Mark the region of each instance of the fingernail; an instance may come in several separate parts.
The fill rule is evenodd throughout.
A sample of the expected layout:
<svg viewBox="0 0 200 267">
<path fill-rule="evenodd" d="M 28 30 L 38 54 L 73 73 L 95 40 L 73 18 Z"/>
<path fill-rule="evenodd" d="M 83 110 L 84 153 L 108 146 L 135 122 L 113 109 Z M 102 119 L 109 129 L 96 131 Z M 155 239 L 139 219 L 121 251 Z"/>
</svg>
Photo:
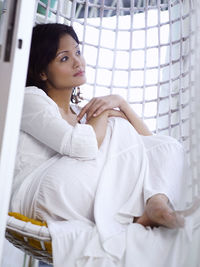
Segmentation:
<svg viewBox="0 0 200 267">
<path fill-rule="evenodd" d="M 95 113 L 94 112 L 93 117 L 96 117 L 98 115 Z"/>
</svg>

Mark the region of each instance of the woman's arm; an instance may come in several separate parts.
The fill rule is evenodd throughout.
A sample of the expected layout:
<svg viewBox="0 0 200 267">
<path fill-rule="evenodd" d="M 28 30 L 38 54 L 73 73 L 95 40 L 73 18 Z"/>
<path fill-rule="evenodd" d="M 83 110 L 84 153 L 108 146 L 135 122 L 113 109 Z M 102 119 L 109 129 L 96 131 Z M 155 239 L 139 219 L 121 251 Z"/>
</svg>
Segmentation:
<svg viewBox="0 0 200 267">
<path fill-rule="evenodd" d="M 98 145 L 95 132 L 94 133 L 93 127 L 88 124 L 81 124 L 77 123 L 74 127 L 67 122 L 67 121 L 63 119 L 57 107 L 53 101 L 48 97 L 45 94 L 42 90 L 37 89 L 33 88 L 35 89 L 30 89 L 25 93 L 23 110 L 22 114 L 21 125 L 21 130 L 34 138 L 42 144 L 48 147 L 61 154 L 85 160 L 93 159 L 96 158 L 98 151 Z"/>
<path fill-rule="evenodd" d="M 119 108 L 126 116 L 129 121 L 139 134 L 146 136 L 152 135 L 151 131 L 148 128 L 142 119 L 139 118 L 139 117 L 130 106 L 123 98 L 122 101 L 120 103 Z"/>
<path fill-rule="evenodd" d="M 83 116 L 85 114 L 87 114 L 87 117 L 88 121 L 91 117 L 95 117 L 97 116 L 106 110 L 115 108 L 119 108 L 121 112 L 123 112 L 126 117 L 130 123 L 131 123 L 138 133 L 145 136 L 153 134 L 151 132 L 146 125 L 133 110 L 127 102 L 121 96 L 117 95 L 108 95 L 110 96 L 97 97 L 93 98 L 87 105 L 85 105 L 78 116 L 79 121 Z"/>
</svg>

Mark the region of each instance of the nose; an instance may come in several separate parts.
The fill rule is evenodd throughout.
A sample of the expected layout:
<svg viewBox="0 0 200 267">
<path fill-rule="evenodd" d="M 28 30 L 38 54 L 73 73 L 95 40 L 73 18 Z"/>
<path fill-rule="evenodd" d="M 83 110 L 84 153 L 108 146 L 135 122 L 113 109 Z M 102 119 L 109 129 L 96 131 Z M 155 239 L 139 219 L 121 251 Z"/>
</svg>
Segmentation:
<svg viewBox="0 0 200 267">
<path fill-rule="evenodd" d="M 81 65 L 81 61 L 80 57 L 75 56 L 73 59 L 73 67 L 76 68 L 80 67 Z"/>
</svg>

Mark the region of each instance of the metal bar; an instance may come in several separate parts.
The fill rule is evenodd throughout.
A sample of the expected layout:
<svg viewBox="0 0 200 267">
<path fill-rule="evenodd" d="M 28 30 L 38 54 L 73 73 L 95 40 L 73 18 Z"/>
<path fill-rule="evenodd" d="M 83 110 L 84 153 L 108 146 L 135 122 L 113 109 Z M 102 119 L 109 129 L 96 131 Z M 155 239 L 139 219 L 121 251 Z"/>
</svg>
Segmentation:
<svg viewBox="0 0 200 267">
<path fill-rule="evenodd" d="M 161 3 L 160 0 L 157 0 L 158 12 L 157 11 L 158 15 L 158 77 L 157 81 L 158 79 L 157 96 L 157 110 L 156 115 L 157 113 L 156 120 L 156 133 L 158 130 L 158 123 L 159 115 L 160 99 L 160 85 L 161 79 L 160 75 L 161 69 L 161 48 L 160 43 L 161 45 L 160 26 L 160 19 L 161 21 L 160 14 L 161 10 L 160 7 Z"/>
<path fill-rule="evenodd" d="M 169 69 L 169 87 L 168 92 L 169 98 L 168 102 L 169 100 L 168 108 L 169 106 L 168 111 L 169 111 L 168 118 L 169 131 L 169 135 L 171 135 L 171 98 L 170 94 L 171 96 L 172 84 L 172 45 L 173 47 L 172 40 L 172 15 L 171 4 L 171 0 L 169 2 L 169 8 L 168 6 L 169 14 L 169 23 L 170 21 L 169 27 L 170 25 L 169 32 L 169 38 L 170 42 L 168 43 L 170 43 L 169 50 L 169 60 L 170 64 Z"/>
</svg>

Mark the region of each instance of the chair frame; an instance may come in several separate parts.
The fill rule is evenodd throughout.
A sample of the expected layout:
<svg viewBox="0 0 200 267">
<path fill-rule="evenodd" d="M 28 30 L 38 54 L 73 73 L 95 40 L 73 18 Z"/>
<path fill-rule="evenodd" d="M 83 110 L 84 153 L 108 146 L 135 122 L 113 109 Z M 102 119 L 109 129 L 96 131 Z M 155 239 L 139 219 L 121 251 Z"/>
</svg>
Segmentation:
<svg viewBox="0 0 200 267">
<path fill-rule="evenodd" d="M 8 215 L 8 219 L 7 224 L 5 236 L 7 240 L 13 244 L 13 245 L 21 250 L 35 259 L 40 260 L 46 263 L 51 264 L 53 263 L 53 259 L 52 254 L 48 253 L 50 252 L 46 250 L 45 242 L 47 242 L 51 245 L 51 237 L 49 233 L 48 227 L 44 226 L 33 225 L 33 224 L 29 222 L 25 222 Z M 30 241 L 34 241 L 32 240 L 37 241 L 41 245 L 41 249 L 36 248 L 30 244 Z M 40 234 L 44 229 L 47 232 L 46 236 L 41 236 L 41 234 Z M 31 227 L 34 228 L 34 232 L 37 232 L 37 234 L 31 233 L 27 231 L 29 230 L 30 232 Z M 23 222 L 23 229 L 20 229 L 19 225 L 22 224 Z"/>
</svg>

